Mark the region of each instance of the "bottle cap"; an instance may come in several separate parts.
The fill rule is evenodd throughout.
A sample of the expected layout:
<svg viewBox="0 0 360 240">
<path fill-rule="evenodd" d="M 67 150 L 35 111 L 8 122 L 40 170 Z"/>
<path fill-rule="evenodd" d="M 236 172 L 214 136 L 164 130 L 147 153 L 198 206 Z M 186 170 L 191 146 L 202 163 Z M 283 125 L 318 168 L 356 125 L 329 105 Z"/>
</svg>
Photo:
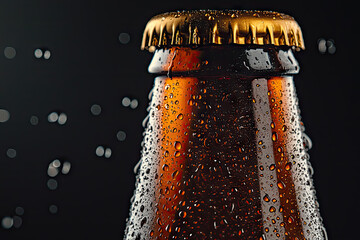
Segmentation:
<svg viewBox="0 0 360 240">
<path fill-rule="evenodd" d="M 293 17 L 285 14 L 269 11 L 224 10 L 194 10 L 192 11 L 181 11 L 164 13 L 151 18 L 145 28 L 141 45 L 141 49 L 146 49 L 153 51 L 157 47 L 186 46 L 199 46 L 215 44 L 216 45 L 227 44 L 258 45 L 292 46 L 298 50 L 305 48 L 301 30 L 298 24 Z"/>
</svg>

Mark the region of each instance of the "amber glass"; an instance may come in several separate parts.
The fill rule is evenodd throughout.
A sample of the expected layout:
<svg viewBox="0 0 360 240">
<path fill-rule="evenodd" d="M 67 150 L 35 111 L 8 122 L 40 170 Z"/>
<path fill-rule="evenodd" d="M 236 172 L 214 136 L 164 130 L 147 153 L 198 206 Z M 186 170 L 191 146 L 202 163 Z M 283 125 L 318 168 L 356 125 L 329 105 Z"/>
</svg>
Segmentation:
<svg viewBox="0 0 360 240">
<path fill-rule="evenodd" d="M 206 46 L 195 48 L 185 47 L 156 50 L 148 71 L 155 75 L 154 87 L 150 95 L 149 114 L 144 122 L 145 128 L 142 155 L 137 174 L 136 186 L 124 239 L 151 239 L 268 239 L 324 239 L 323 226 L 318 210 L 307 153 L 309 146 L 299 114 L 298 102 L 292 76 L 300 70 L 290 48 L 269 46 L 231 46 Z"/>
</svg>

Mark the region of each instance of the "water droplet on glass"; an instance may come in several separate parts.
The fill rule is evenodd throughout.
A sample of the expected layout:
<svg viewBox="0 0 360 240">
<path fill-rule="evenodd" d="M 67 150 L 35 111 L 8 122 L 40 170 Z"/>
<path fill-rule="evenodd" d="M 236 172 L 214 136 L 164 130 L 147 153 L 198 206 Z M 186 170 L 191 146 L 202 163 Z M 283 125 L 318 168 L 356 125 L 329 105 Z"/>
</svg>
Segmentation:
<svg viewBox="0 0 360 240">
<path fill-rule="evenodd" d="M 120 33 L 118 38 L 120 43 L 125 44 L 129 43 L 130 39 L 130 35 L 127 33 Z"/>
<path fill-rule="evenodd" d="M 174 145 L 175 149 L 179 150 L 183 147 L 182 146 L 180 142 L 176 141 Z"/>
<path fill-rule="evenodd" d="M 185 211 L 181 211 L 180 210 L 179 215 L 181 218 L 185 218 L 187 214 Z"/>
<path fill-rule="evenodd" d="M 97 147 L 95 152 L 98 157 L 102 157 L 104 155 L 105 151 L 104 147 L 103 146 L 99 146 Z"/>
<path fill-rule="evenodd" d="M 45 50 L 44 54 L 43 55 L 44 59 L 48 60 L 51 56 L 51 52 L 49 50 Z"/>
<path fill-rule="evenodd" d="M 138 100 L 137 99 L 133 99 L 130 104 L 130 107 L 133 109 L 137 108 L 138 104 Z"/>
<path fill-rule="evenodd" d="M 266 194 L 263 199 L 265 202 L 269 202 L 270 200 L 268 194 Z"/>
<path fill-rule="evenodd" d="M 52 161 L 51 165 L 56 168 L 60 167 L 61 165 L 61 164 L 60 160 L 56 159 L 53 161 Z"/>
<path fill-rule="evenodd" d="M 58 168 L 57 168 L 50 164 L 48 168 L 47 173 L 49 177 L 55 177 L 59 172 Z"/>
<path fill-rule="evenodd" d="M 326 40 L 324 39 L 319 39 L 318 42 L 318 49 L 320 53 L 324 54 L 326 51 Z"/>
<path fill-rule="evenodd" d="M 53 112 L 49 114 L 48 117 L 48 121 L 52 123 L 58 121 L 59 116 L 58 113 L 54 112 Z"/>
<path fill-rule="evenodd" d="M 177 119 L 182 120 L 183 118 L 183 114 L 179 113 L 181 114 L 177 115 Z"/>
<path fill-rule="evenodd" d="M 9 120 L 10 116 L 10 114 L 7 110 L 3 109 L 0 109 L 0 123 L 3 123 Z"/>
<path fill-rule="evenodd" d="M 166 164 L 164 164 L 162 168 L 164 171 L 168 171 L 169 170 L 169 166 Z"/>
<path fill-rule="evenodd" d="M 47 181 L 47 185 L 50 190 L 56 190 L 58 186 L 58 184 L 56 180 L 54 179 L 50 179 Z"/>
<path fill-rule="evenodd" d="M 21 207 L 19 206 L 15 208 L 15 213 L 20 216 L 22 216 L 24 213 L 24 209 Z"/>
<path fill-rule="evenodd" d="M 40 49 L 35 49 L 34 54 L 35 57 L 37 58 L 41 58 L 43 55 L 43 51 Z"/>
<path fill-rule="evenodd" d="M 16 54 L 16 52 L 15 48 L 11 47 L 5 47 L 4 51 L 4 55 L 7 59 L 11 59 L 15 58 Z"/>
<path fill-rule="evenodd" d="M 278 182 L 277 185 L 280 189 L 284 189 L 285 186 L 282 182 Z"/>
<path fill-rule="evenodd" d="M 124 141 L 126 138 L 126 133 L 125 132 L 120 130 L 121 131 L 118 131 L 116 136 L 117 136 L 118 141 Z"/>
<path fill-rule="evenodd" d="M 110 158 L 112 154 L 112 150 L 110 148 L 106 148 L 104 153 L 104 157 L 106 158 Z"/>
<path fill-rule="evenodd" d="M 13 218 L 8 216 L 4 217 L 3 216 L 1 223 L 3 228 L 6 229 L 10 229 L 13 225 Z"/>
<path fill-rule="evenodd" d="M 126 107 L 130 106 L 131 102 L 131 101 L 128 97 L 124 97 L 122 100 L 122 104 L 125 108 Z"/>
<path fill-rule="evenodd" d="M 63 163 L 62 172 L 62 174 L 68 174 L 71 168 L 71 163 L 67 161 Z"/>
<path fill-rule="evenodd" d="M 290 170 L 292 165 L 291 162 L 288 162 L 285 166 L 285 170 L 289 171 Z"/>
<path fill-rule="evenodd" d="M 274 143 L 277 139 L 277 134 L 278 133 L 274 132 L 272 134 L 272 141 L 274 141 Z"/>
<path fill-rule="evenodd" d="M 38 125 L 39 120 L 37 116 L 32 116 L 31 115 L 30 120 L 31 125 Z"/>
<path fill-rule="evenodd" d="M 49 208 L 49 212 L 52 214 L 56 214 L 58 211 L 58 207 L 55 205 L 50 205 Z"/>
<path fill-rule="evenodd" d="M 279 211 L 280 213 L 283 212 L 284 208 L 281 206 L 280 205 Z"/>
<path fill-rule="evenodd" d="M 178 170 L 177 170 L 172 173 L 172 177 L 175 181 L 176 176 L 179 174 Z"/>
<path fill-rule="evenodd" d="M 327 50 L 329 54 L 334 54 L 336 52 L 336 48 L 333 40 L 331 39 L 327 41 L 327 46 L 328 46 Z"/>
<path fill-rule="evenodd" d="M 95 116 L 97 116 L 101 114 L 101 110 L 102 110 L 100 105 L 96 104 L 93 104 L 90 109 L 91 113 Z"/>
<path fill-rule="evenodd" d="M 67 115 L 65 113 L 61 113 L 58 118 L 58 122 L 60 125 L 64 125 L 67 121 Z"/>
<path fill-rule="evenodd" d="M 304 145 L 307 150 L 310 150 L 312 148 L 312 144 L 313 145 L 311 140 L 309 136 L 303 132 L 302 135 L 303 133 L 303 139 Z"/>
<path fill-rule="evenodd" d="M 275 168 L 275 164 L 271 164 L 269 167 L 269 170 L 273 171 Z"/>
<path fill-rule="evenodd" d="M 276 211 L 275 207 L 271 206 L 269 209 L 270 212 L 275 212 Z"/>
<path fill-rule="evenodd" d="M 13 227 L 16 228 L 20 228 L 22 224 L 22 218 L 18 216 L 14 216 L 13 219 Z"/>
<path fill-rule="evenodd" d="M 326 40 L 322 38 L 321 37 L 318 41 L 318 50 L 321 54 L 325 54 L 327 51 L 329 54 L 333 54 L 337 51 L 336 50 L 335 44 L 333 39 Z"/>
<path fill-rule="evenodd" d="M 17 154 L 16 150 L 12 148 L 10 148 L 8 149 L 6 155 L 7 153 L 7 157 L 11 158 L 15 158 Z"/>
</svg>

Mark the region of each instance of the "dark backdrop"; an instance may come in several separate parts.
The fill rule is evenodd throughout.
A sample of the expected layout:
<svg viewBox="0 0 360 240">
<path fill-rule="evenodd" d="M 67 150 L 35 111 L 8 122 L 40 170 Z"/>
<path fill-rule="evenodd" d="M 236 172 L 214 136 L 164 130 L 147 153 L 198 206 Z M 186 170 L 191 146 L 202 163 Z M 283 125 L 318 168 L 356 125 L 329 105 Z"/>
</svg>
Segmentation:
<svg viewBox="0 0 360 240">
<path fill-rule="evenodd" d="M 141 123 L 146 115 L 147 95 L 154 81 L 146 70 L 152 55 L 139 49 L 144 27 L 150 17 L 161 12 L 186 9 L 245 9 L 274 10 L 292 15 L 302 27 L 306 50 L 295 54 L 301 66 L 301 72 L 295 80 L 306 131 L 313 141 L 313 147 L 310 152 L 312 165 L 315 171 L 314 179 L 321 212 L 330 239 L 353 239 L 359 236 L 357 228 L 359 209 L 355 196 L 359 192 L 358 170 L 360 166 L 358 150 L 359 127 L 356 113 L 359 109 L 356 70 L 359 33 L 355 27 L 357 17 L 350 4 L 343 1 L 246 1 L 224 0 L 215 2 L 203 1 L 60 1 L 0 0 L 0 235 L 0 239 L 118 239 L 122 238 L 134 185 L 133 167 L 140 158 L 140 145 L 143 130 Z M 56 158 L 60 161 L 59 174 L 55 176 L 52 167 L 48 176 L 48 169 Z M 72 166 L 66 175 L 60 172 L 69 162 Z"/>
</svg>

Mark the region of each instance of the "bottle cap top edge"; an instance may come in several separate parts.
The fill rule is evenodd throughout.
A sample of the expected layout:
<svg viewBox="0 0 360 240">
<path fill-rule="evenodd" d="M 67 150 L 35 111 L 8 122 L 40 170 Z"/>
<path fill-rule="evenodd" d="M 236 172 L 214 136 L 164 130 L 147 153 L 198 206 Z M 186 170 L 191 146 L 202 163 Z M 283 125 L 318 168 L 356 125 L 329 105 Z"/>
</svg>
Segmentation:
<svg viewBox="0 0 360 240">
<path fill-rule="evenodd" d="M 291 46 L 297 49 L 305 49 L 304 43 L 300 26 L 291 16 L 273 11 L 239 10 L 193 10 L 191 11 L 184 11 L 170 12 L 157 15 L 151 18 L 146 25 L 143 36 L 141 47 L 142 50 L 146 49 L 150 50 L 156 47 L 187 46 L 198 46 L 214 44 L 219 45 L 231 44 L 248 45 L 262 45 Z"/>
</svg>

